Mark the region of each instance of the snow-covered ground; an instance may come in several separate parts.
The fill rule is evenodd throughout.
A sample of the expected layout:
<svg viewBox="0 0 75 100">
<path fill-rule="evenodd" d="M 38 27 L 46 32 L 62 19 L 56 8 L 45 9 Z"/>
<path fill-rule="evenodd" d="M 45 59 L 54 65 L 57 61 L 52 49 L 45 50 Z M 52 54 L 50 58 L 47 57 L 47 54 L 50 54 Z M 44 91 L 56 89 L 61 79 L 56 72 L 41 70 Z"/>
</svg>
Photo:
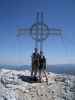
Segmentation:
<svg viewBox="0 0 75 100">
<path fill-rule="evenodd" d="M 75 76 L 71 75 L 57 74 L 49 72 L 48 75 L 48 85 L 45 81 L 45 80 L 44 78 L 42 83 L 37 82 L 39 83 L 34 82 L 34 83 L 29 82 L 30 80 L 29 81 L 30 77 L 30 72 L 29 70 L 19 71 L 13 70 L 1 69 L 0 72 L 0 100 L 75 100 Z"/>
</svg>

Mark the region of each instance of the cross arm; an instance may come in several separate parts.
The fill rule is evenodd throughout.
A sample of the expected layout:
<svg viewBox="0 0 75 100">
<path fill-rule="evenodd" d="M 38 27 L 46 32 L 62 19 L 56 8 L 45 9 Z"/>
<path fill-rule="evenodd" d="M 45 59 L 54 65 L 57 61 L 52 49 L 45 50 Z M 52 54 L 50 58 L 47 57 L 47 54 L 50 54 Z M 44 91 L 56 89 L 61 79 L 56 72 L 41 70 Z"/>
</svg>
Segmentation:
<svg viewBox="0 0 75 100">
<path fill-rule="evenodd" d="M 30 33 L 30 29 L 24 28 L 20 28 L 18 29 L 17 30 L 17 34 L 16 35 L 17 37 L 29 34 Z"/>
<path fill-rule="evenodd" d="M 49 35 L 62 36 L 62 30 L 61 29 L 53 28 L 49 28 L 48 31 L 49 31 Z"/>
</svg>

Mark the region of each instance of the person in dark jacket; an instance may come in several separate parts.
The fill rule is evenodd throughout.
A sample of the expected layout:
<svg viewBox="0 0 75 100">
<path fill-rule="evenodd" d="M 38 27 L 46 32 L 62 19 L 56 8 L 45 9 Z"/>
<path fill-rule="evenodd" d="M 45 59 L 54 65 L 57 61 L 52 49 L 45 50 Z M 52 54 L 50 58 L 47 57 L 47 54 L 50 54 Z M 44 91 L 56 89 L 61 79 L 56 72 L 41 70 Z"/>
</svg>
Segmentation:
<svg viewBox="0 0 75 100">
<path fill-rule="evenodd" d="M 46 73 L 46 60 L 45 56 L 44 56 L 42 51 L 40 51 L 39 60 L 39 78 L 41 82 L 42 76 L 42 71 L 44 74 L 47 82 L 48 80 Z"/>
<path fill-rule="evenodd" d="M 34 52 L 32 55 L 32 67 L 31 76 L 34 76 L 34 78 L 37 74 L 37 72 L 39 64 L 39 55 L 37 47 L 36 49 L 35 47 Z"/>
</svg>

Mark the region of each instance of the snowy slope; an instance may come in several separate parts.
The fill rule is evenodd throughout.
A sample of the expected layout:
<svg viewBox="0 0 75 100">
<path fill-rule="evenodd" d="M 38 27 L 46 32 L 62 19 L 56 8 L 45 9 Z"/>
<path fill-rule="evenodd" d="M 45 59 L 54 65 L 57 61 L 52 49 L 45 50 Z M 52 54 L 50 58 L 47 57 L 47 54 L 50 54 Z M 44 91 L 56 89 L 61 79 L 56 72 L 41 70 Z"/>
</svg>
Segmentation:
<svg viewBox="0 0 75 100">
<path fill-rule="evenodd" d="M 30 83 L 28 79 L 30 76 L 30 71 L 28 70 L 21 71 L 11 70 L 5 69 L 1 69 L 0 72 L 0 100 L 75 100 L 75 76 L 71 75 L 57 74 L 49 72 L 48 75 L 48 85 L 45 81 L 44 83 L 45 79 L 44 79 L 42 83 Z M 26 79 L 23 79 L 24 78 Z"/>
</svg>

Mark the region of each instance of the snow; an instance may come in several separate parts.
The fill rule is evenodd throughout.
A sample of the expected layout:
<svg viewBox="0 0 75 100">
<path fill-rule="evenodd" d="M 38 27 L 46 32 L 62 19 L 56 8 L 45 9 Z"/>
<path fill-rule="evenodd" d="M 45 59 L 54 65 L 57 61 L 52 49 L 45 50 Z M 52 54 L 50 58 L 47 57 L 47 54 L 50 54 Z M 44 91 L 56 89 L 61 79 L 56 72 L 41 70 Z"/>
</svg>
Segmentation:
<svg viewBox="0 0 75 100">
<path fill-rule="evenodd" d="M 56 74 L 51 72 L 48 73 L 48 85 L 45 81 L 45 78 L 44 78 L 42 83 L 38 83 L 40 82 L 36 83 L 37 82 L 31 83 L 27 81 L 24 81 L 20 78 L 18 77 L 21 76 L 26 76 L 24 77 L 28 76 L 26 77 L 30 76 L 30 71 L 28 70 L 18 71 L 14 70 L 2 69 L 0 71 L 0 100 L 75 100 L 75 76 L 71 75 Z"/>
</svg>

